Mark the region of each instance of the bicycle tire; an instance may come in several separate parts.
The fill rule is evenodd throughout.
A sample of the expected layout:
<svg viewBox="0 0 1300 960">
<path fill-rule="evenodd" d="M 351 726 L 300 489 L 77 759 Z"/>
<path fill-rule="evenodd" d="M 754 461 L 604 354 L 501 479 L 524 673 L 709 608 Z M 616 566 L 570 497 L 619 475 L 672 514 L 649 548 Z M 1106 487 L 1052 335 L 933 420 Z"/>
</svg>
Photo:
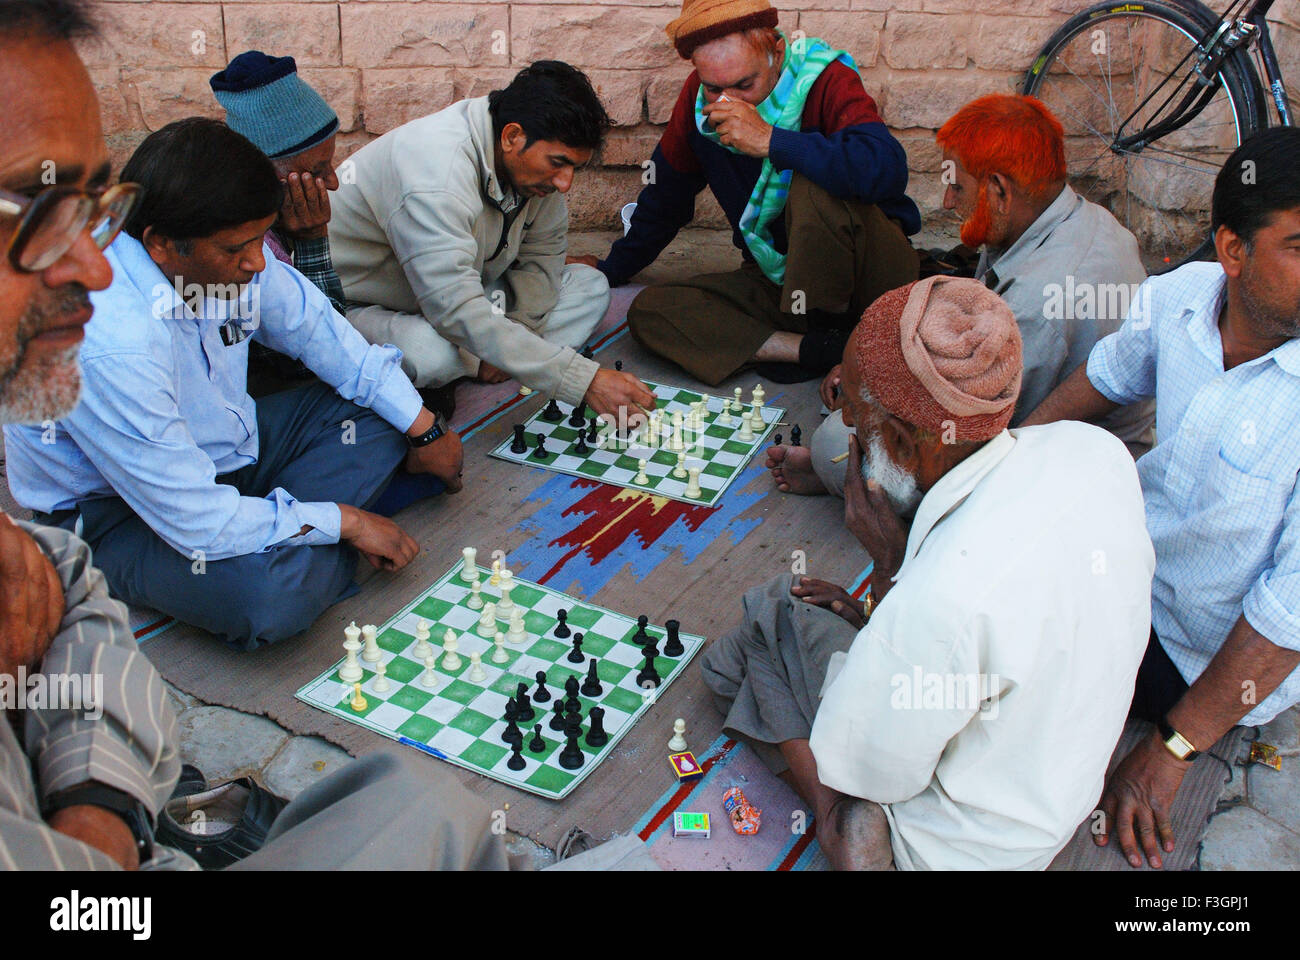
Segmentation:
<svg viewBox="0 0 1300 960">
<path fill-rule="evenodd" d="M 1082 11 L 1069 19 L 1046 42 L 1027 71 L 1021 90 L 1027 95 L 1039 96 L 1051 69 L 1060 54 L 1083 34 L 1093 34 L 1099 24 L 1120 19 L 1157 21 L 1173 28 L 1188 37 L 1188 52 L 1217 28 L 1221 18 L 1207 7 L 1194 0 L 1145 0 L 1137 3 L 1104 2 Z M 1267 123 L 1264 90 L 1245 48 L 1233 51 L 1221 64 L 1218 74 L 1235 119 L 1237 144 Z M 1157 249 L 1149 266 L 1153 274 L 1175 268 L 1190 260 L 1203 259 L 1213 252 L 1213 238 L 1203 238 L 1192 250 L 1190 241 L 1180 255 L 1162 256 Z M 1123 221 L 1123 212 L 1112 202 L 1112 212 Z M 1136 223 L 1125 222 L 1125 226 L 1139 233 Z M 1141 157 L 1140 150 L 1129 156 Z M 1044 97 L 1050 108 L 1054 105 Z"/>
</svg>

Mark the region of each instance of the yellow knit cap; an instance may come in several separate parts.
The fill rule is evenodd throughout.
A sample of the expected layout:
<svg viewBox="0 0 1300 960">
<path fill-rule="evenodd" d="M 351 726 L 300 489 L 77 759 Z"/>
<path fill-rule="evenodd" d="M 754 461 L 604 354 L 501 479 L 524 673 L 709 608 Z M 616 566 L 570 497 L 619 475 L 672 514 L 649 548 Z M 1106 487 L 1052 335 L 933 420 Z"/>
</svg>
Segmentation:
<svg viewBox="0 0 1300 960">
<path fill-rule="evenodd" d="M 775 28 L 778 21 L 777 10 L 766 0 L 683 0 L 682 14 L 665 28 L 668 36 L 682 58 L 688 59 L 698 46 L 724 36 L 757 27 Z"/>
</svg>

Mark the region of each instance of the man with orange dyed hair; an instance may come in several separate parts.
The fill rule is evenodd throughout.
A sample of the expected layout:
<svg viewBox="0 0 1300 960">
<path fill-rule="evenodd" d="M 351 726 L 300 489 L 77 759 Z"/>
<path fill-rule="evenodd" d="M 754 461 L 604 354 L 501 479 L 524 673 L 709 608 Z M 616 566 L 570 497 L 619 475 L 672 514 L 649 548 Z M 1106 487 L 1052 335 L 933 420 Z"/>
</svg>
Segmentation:
<svg viewBox="0 0 1300 960">
<path fill-rule="evenodd" d="M 1085 361 L 1096 342 L 1119 328 L 1145 275 L 1135 237 L 1105 209 L 1080 197 L 1067 184 L 1063 127 L 1046 106 L 1032 97 L 999 94 L 977 98 L 955 114 L 936 134 L 944 156 L 945 209 L 956 209 L 963 219 L 962 243 L 983 250 L 975 276 L 1010 304 L 1022 333 L 1024 365 L 1023 386 L 1010 426 L 1017 427 L 1056 386 Z M 768 464 L 780 490 L 800 494 L 842 493 L 845 468 L 830 461 L 847 449 L 847 430 L 838 411 L 839 366 L 823 381 L 822 399 L 835 410 L 817 432 L 809 448 L 775 447 L 768 450 Z M 1136 458 L 1150 449 L 1153 441 L 1154 403 L 1145 402 L 1119 409 L 1096 422 L 1125 442 Z"/>
</svg>

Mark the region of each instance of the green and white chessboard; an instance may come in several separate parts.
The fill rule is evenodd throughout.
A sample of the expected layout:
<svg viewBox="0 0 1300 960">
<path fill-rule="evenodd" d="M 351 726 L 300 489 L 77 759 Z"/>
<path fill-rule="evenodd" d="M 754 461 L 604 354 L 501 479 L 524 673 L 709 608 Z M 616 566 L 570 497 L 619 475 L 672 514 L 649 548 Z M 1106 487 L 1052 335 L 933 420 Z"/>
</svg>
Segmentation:
<svg viewBox="0 0 1300 960">
<path fill-rule="evenodd" d="M 525 424 L 528 452 L 522 455 L 510 451 L 513 435 L 491 452 L 491 456 L 577 477 L 583 477 L 684 502 L 711 506 L 717 503 L 736 477 L 740 475 L 785 415 L 783 407 L 762 407 L 763 430 L 754 430 L 754 440 L 740 441 L 740 415 L 751 415 L 752 405 L 746 401 L 740 414 L 731 413 L 731 426 L 721 424 L 722 397 L 710 397 L 702 423 L 705 430 L 697 437 L 686 431 L 686 468 L 700 467 L 700 497 L 686 497 L 687 480 L 673 477 L 678 455 L 667 447 L 672 434 L 672 414 L 680 410 L 685 418 L 691 403 L 703 400 L 704 393 L 646 382 L 657 396 L 657 409 L 664 413 L 660 443 L 653 449 L 645 444 L 638 431 L 629 442 L 619 440 L 612 429 L 601 429 L 596 445 L 584 456 L 574 452 L 579 430 L 566 422 L 573 408 L 560 403 L 564 418 L 555 424 L 542 419 L 540 409 Z M 534 455 L 536 435 L 540 433 L 546 437 L 547 459 L 541 460 Z M 648 484 L 635 483 L 639 459 L 646 459 Z"/>
<path fill-rule="evenodd" d="M 299 700 L 380 734 L 528 792 L 557 800 L 566 796 L 602 762 L 705 643 L 703 636 L 680 633 L 685 652 L 677 659 L 663 655 L 665 631 L 651 624 L 647 629 L 661 651 L 654 664 L 662 680 L 658 688 L 639 689 L 635 680 L 644 662 L 639 646 L 631 642 L 638 621 L 527 581 L 515 580 L 510 599 L 521 608 L 528 637 L 522 643 L 505 643 L 508 664 L 491 663 L 492 643 L 475 632 L 481 612 L 466 605 L 472 590 L 461 578 L 462 564 L 458 564 L 427 591 L 380 628 L 377 638 L 390 687 L 385 693 L 375 693 L 373 665 L 362 660 L 365 711 L 351 710 L 352 686 L 339 680 L 340 661 L 296 692 Z M 584 681 L 593 656 L 604 691 L 598 698 L 579 695 L 583 725 L 579 742 L 586 758 L 582 767 L 568 771 L 558 763 L 564 736 L 548 727 L 555 697 L 564 698 L 564 682 L 570 675 Z M 535 719 L 519 725 L 524 737 L 524 770 L 509 770 L 510 747 L 500 737 L 506 728 L 505 707 L 520 682 L 526 683 L 530 697 L 536 690 L 535 674 L 544 669 L 552 700 L 533 704 Z M 425 666 L 411 653 L 418 620 L 431 623 L 430 642 L 438 659 L 436 687 L 422 684 Z M 583 633 L 583 663 L 569 663 L 572 639 L 555 639 L 556 611 L 565 608 L 570 631 Z M 598 749 L 585 744 L 590 707 L 601 705 L 608 742 Z M 442 667 L 444 633 L 449 627 L 457 633 L 461 667 L 450 671 Z M 487 679 L 477 684 L 467 680 L 471 653 L 478 651 Z M 480 571 L 482 600 L 499 602 L 500 590 L 489 584 L 490 571 Z M 546 750 L 534 753 L 528 748 L 536 723 L 541 723 Z M 508 631 L 508 622 L 498 620 L 500 631 Z"/>
</svg>

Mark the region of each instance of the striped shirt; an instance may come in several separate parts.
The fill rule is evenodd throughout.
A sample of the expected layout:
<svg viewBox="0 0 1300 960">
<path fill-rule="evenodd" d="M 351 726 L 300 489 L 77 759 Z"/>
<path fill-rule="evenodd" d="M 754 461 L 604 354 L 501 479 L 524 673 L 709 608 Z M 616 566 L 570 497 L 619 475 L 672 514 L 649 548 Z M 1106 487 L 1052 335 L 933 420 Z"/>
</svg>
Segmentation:
<svg viewBox="0 0 1300 960">
<path fill-rule="evenodd" d="M 1189 684 L 1196 680 L 1219 651 L 1239 616 L 1277 647 L 1300 651 L 1300 450 L 1295 431 L 1300 415 L 1300 339 L 1293 339 L 1261 357 L 1225 371 L 1218 321 L 1226 298 L 1226 279 L 1219 264 L 1195 263 L 1147 282 L 1122 328 L 1095 346 L 1086 371 L 1096 390 L 1121 405 L 1154 395 L 1157 403 L 1157 446 L 1139 461 L 1148 528 L 1157 553 L 1151 621 L 1164 648 Z M 1243 724 L 1261 725 L 1300 700 L 1299 669 L 1244 716 Z"/>
<path fill-rule="evenodd" d="M 65 612 L 60 628 L 41 662 L 27 669 L 51 677 L 102 677 L 102 714 L 91 718 L 85 705 L 34 703 L 24 695 L 24 709 L 9 712 L 15 723 L 0 722 L 0 869 L 113 869 L 116 863 L 92 847 L 48 827 L 41 816 L 42 803 L 53 794 L 92 781 L 135 797 L 155 816 L 177 782 L 180 768 L 176 719 L 159 674 L 141 653 L 128 625 L 124 606 L 110 598 L 103 575 L 92 566 L 89 546 L 64 530 L 18 522 L 18 526 L 29 533 L 53 563 L 65 593 Z M 34 687 L 16 691 L 21 697 Z"/>
</svg>

